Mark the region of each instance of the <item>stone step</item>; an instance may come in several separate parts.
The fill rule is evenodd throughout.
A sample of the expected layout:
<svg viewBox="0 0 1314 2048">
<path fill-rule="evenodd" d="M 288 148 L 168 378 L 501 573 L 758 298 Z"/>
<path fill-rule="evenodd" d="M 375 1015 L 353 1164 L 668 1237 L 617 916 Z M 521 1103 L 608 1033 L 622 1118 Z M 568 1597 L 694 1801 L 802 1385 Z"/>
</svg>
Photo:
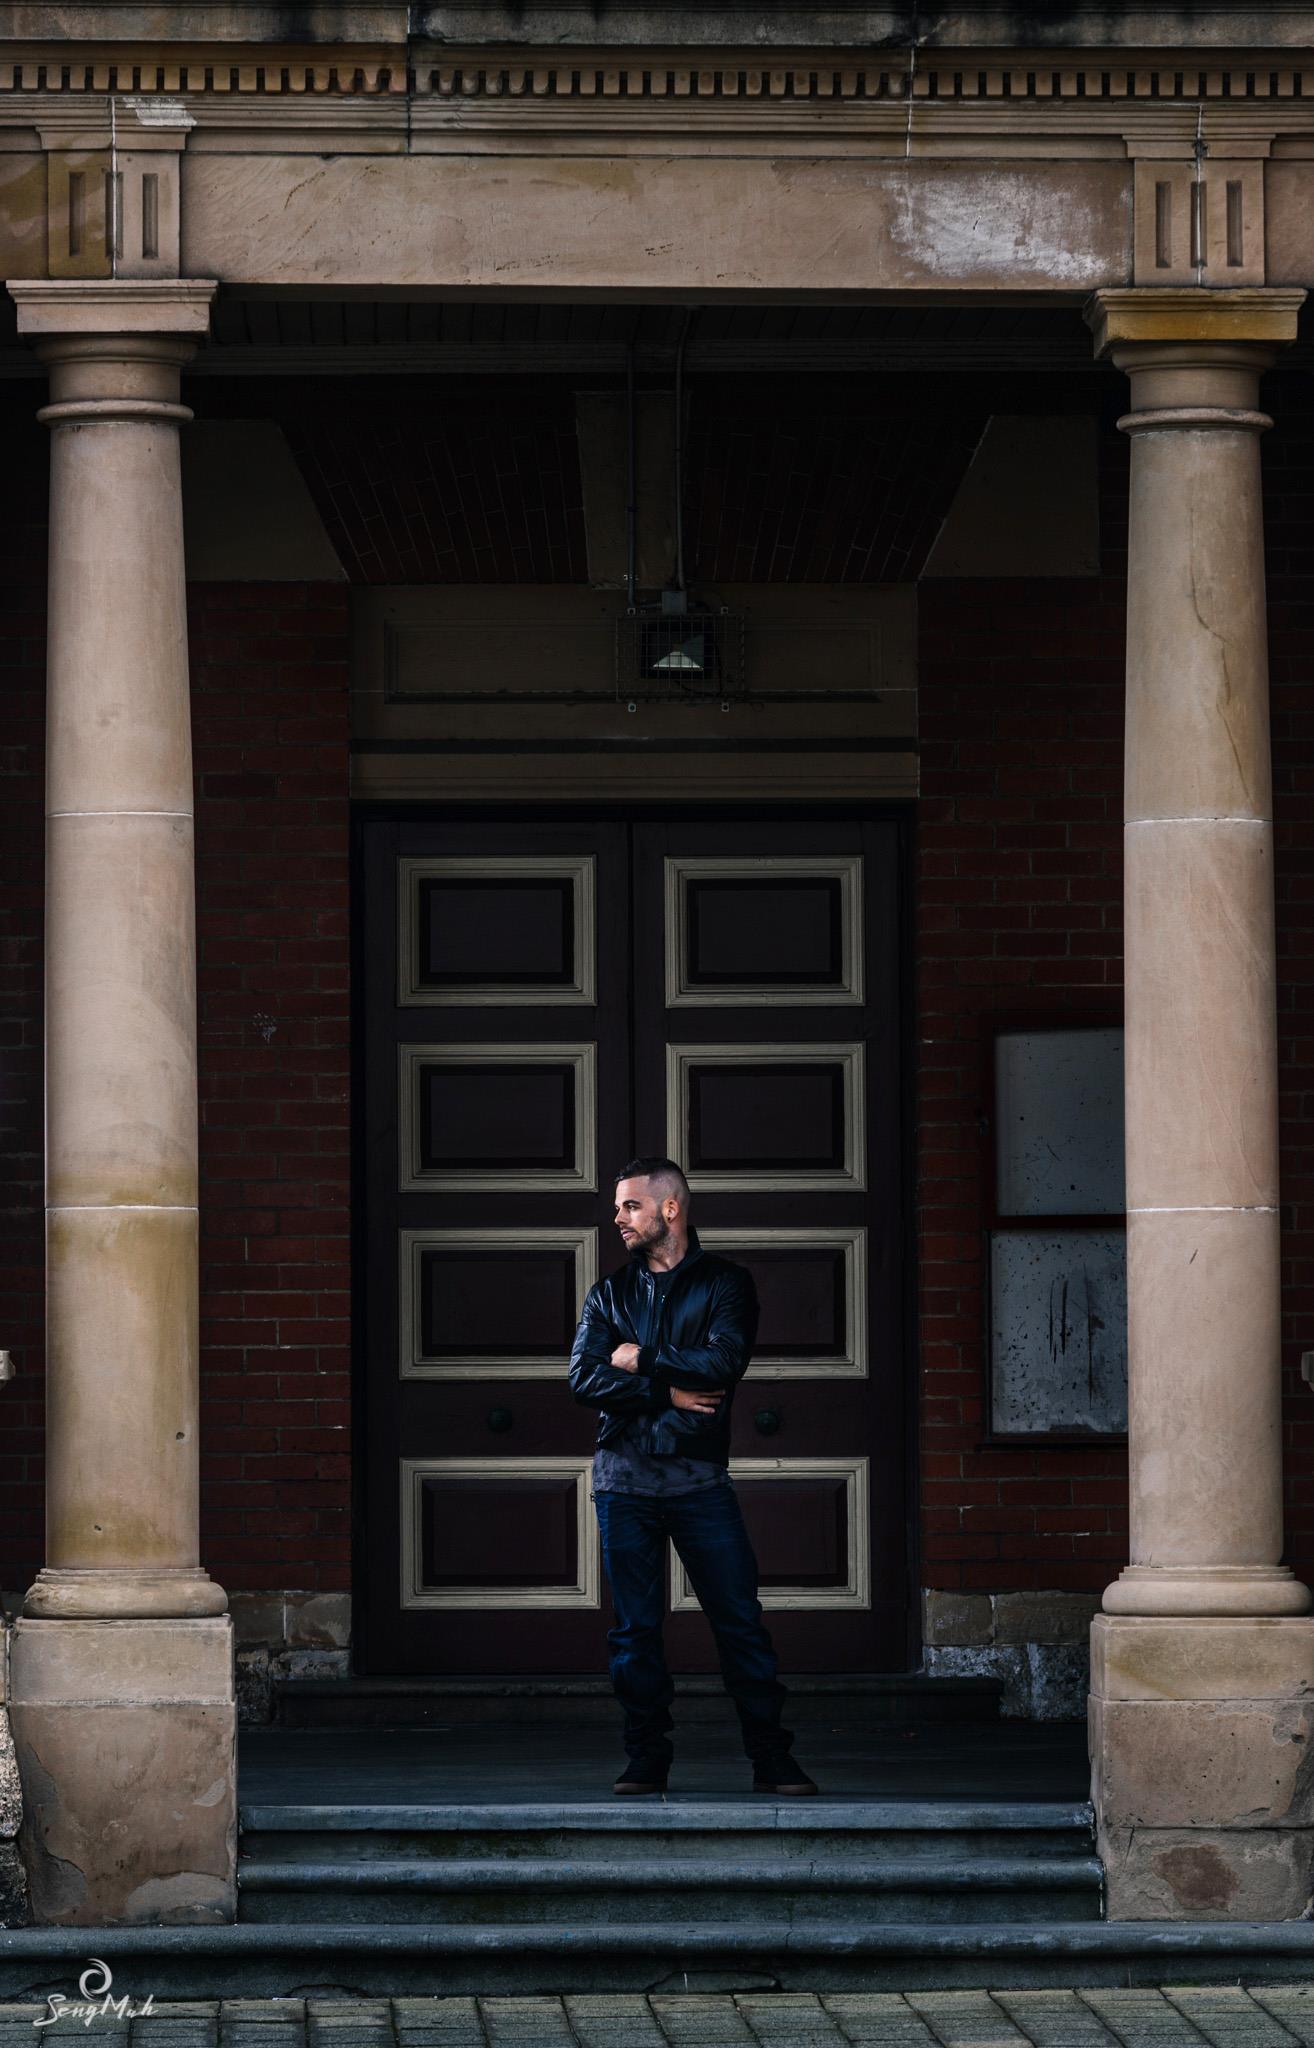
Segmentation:
<svg viewBox="0 0 1314 2048">
<path fill-rule="evenodd" d="M 847 1920 L 853 1923 L 1099 1919 L 1102 1893 L 1102 1867 L 1092 1855 L 970 1858 L 806 1855 L 769 1863 L 732 1857 L 670 1858 L 657 1853 L 646 1861 L 607 1859 L 411 1857 L 283 1862 L 244 1857 L 239 1865 L 240 1919 L 249 1922 L 304 1924 L 318 1921 L 542 1924 L 558 1920 L 606 1926 L 634 1918 L 639 1895 L 643 1917 L 651 1923 L 686 1922 L 692 1894 L 707 1894 L 719 1920 L 764 1927 Z"/>
<path fill-rule="evenodd" d="M 601 1802 L 369 1805 L 243 1804 L 239 1818 L 243 1867 L 456 1862 L 511 1867 L 530 1861 L 568 1872 L 581 1862 L 625 1864 L 642 1884 L 646 1872 L 678 1863 L 731 1863 L 750 1874 L 782 1870 L 802 1874 L 819 1858 L 837 1865 L 927 1862 L 943 1867 L 1086 1858 L 1093 1852 L 1093 1814 L 1085 1802 L 843 1801 L 671 1797 Z"/>
<path fill-rule="evenodd" d="M 113 1972 L 115 1993 L 139 1999 L 339 1995 L 380 1996 L 687 1989 L 904 1990 L 960 1987 L 1309 1982 L 1314 1975 L 1314 1923 L 1092 1922 L 866 1925 L 831 1920 L 771 1929 L 760 1945 L 746 1940 L 743 1923 L 696 1921 L 660 1924 L 639 1920 L 597 1927 L 578 1924 L 386 1924 L 238 1925 L 136 1928 L 83 1926 L 0 1931 L 0 1999 L 36 2001 L 55 1991 L 72 1998 L 89 1954 L 107 1961 Z"/>
<path fill-rule="evenodd" d="M 455 1726 L 531 1728 L 562 1725 L 615 1726 L 617 1710 L 609 1680 L 597 1677 L 437 1678 L 351 1676 L 332 1679 L 278 1679 L 273 1684 L 275 1726 L 306 1729 Z M 1001 1682 L 984 1676 L 935 1678 L 916 1674 L 808 1674 L 789 1677 L 789 1724 L 799 1730 L 821 1727 L 862 1727 L 877 1723 L 939 1723 L 998 1719 Z M 719 1676 L 694 1674 L 676 1680 L 676 1711 L 681 1724 L 723 1721 L 732 1711 Z"/>
</svg>

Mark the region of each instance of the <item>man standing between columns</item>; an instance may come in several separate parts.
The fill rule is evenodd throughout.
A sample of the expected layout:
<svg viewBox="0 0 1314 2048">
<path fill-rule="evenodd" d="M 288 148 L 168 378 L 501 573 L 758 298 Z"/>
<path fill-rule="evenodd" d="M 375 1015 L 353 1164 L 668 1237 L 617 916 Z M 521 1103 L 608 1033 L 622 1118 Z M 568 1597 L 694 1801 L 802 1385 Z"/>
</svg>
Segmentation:
<svg viewBox="0 0 1314 2048">
<path fill-rule="evenodd" d="M 1125 783 L 1126 1091 L 1132 1563 L 1107 1591 L 1091 1636 L 1094 1791 L 1111 1918 L 1288 1918 L 1307 1910 L 1314 1811 L 1305 1760 L 1314 1731 L 1314 1636 L 1309 1593 L 1283 1565 L 1273 844 L 1259 434 L 1271 423 L 1258 409 L 1259 377 L 1294 334 L 1302 291 L 1145 289 L 1100 292 L 1088 310 L 1098 349 L 1130 376 L 1133 408 L 1119 424 L 1132 438 Z"/>
<path fill-rule="evenodd" d="M 38 1921 L 92 1924 L 235 1918 L 235 1718 L 231 1627 L 225 1595 L 199 1565 L 196 987 L 192 778 L 178 426 L 191 415 L 179 402 L 180 371 L 208 327 L 211 282 L 62 281 L 11 284 L 21 330 L 49 368 L 52 441 L 49 564 L 46 922 L 47 1211 L 47 1557 L 12 1634 L 10 1708 L 24 1791 L 24 1851 Z"/>
</svg>

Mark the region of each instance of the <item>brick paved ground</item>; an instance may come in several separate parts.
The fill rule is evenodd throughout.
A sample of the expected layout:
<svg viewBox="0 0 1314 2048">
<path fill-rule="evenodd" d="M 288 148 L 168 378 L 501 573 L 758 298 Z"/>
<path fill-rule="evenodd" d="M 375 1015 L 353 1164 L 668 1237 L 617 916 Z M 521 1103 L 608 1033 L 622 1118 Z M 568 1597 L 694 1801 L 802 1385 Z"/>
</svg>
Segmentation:
<svg viewBox="0 0 1314 2048">
<path fill-rule="evenodd" d="M 151 2013 L 124 2020 L 110 2013 L 88 2021 L 68 2014 L 34 2033 L 34 2022 L 48 2011 L 40 2005 L 0 2005 L 0 2048 L 72 2036 L 113 2034 L 129 2048 L 409 2048 L 847 2048 L 1125 2048 L 1314 2048 L 1314 1986 L 1226 1987 L 1153 1989 L 911 1992 L 907 1994 L 582 1995 L 565 1997 L 407 1998 L 388 2000 L 240 2000 L 157 2003 Z"/>
</svg>

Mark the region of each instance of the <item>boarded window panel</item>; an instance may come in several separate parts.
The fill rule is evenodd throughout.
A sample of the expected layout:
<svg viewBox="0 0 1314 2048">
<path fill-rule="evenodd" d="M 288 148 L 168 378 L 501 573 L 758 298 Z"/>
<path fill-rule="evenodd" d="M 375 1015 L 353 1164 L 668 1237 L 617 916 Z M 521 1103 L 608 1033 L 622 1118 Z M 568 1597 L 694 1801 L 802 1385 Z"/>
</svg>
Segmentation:
<svg viewBox="0 0 1314 2048">
<path fill-rule="evenodd" d="M 701 1067 L 694 1061 L 689 1073 L 690 1157 L 692 1171 L 759 1169 L 843 1171 L 845 1166 L 844 1073 L 838 1064 L 804 1063 Z"/>
<path fill-rule="evenodd" d="M 419 883 L 420 987 L 440 990 L 502 985 L 549 988 L 571 986 L 575 975 L 574 893 L 569 880 L 550 877 L 539 880 L 434 879 Z"/>
<path fill-rule="evenodd" d="M 756 1553 L 762 1588 L 781 1587 L 820 1588 L 846 1586 L 848 1575 L 847 1485 L 843 1477 L 808 1476 L 797 1479 L 756 1479 L 741 1482 L 738 1489 L 746 1524 Z"/>
<path fill-rule="evenodd" d="M 844 975 L 841 884 L 837 878 L 739 878 L 731 880 L 693 880 L 688 883 L 688 955 L 686 976 L 689 987 L 752 985 L 766 990 L 804 985 L 841 987 Z"/>
<path fill-rule="evenodd" d="M 422 1355 L 429 1359 L 518 1357 L 560 1359 L 569 1355 L 576 1323 L 576 1259 L 573 1249 L 447 1250 L 429 1247 L 420 1255 L 420 1327 Z"/>
<path fill-rule="evenodd" d="M 1002 1033 L 995 1043 L 997 1210 L 1004 1216 L 1081 1215 L 1121 1215 L 1125 1208 L 1123 1074 L 1123 1032 L 1113 1028 Z"/>
<path fill-rule="evenodd" d="M 421 1090 L 420 1165 L 424 1168 L 572 1167 L 575 1163 L 575 1069 L 545 1062 L 541 1064 L 479 1066 L 470 1062 L 448 1068 L 426 1063 Z"/>
<path fill-rule="evenodd" d="M 1125 1239 L 1123 1231 L 1023 1231 L 996 1232 L 991 1245 L 992 1428 L 999 1434 L 1122 1433 L 1127 1426 L 1127 1325 Z"/>
<path fill-rule="evenodd" d="M 422 1551 L 425 1586 L 438 1590 L 451 1588 L 572 1587 L 578 1578 L 578 1487 L 571 1475 L 490 1477 L 443 1475 L 425 1479 L 422 1492 Z"/>
</svg>

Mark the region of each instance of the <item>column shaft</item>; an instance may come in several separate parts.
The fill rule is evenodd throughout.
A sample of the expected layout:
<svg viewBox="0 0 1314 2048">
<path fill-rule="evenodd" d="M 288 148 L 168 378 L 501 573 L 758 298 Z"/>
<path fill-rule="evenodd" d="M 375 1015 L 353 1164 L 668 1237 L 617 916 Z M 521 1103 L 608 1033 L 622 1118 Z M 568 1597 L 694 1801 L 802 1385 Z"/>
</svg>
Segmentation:
<svg viewBox="0 0 1314 2048">
<path fill-rule="evenodd" d="M 48 1286 L 47 1559 L 24 1608 L 38 1616 L 160 1616 L 222 1613 L 226 1597 L 198 1566 L 197 1144 L 193 815 L 180 462 L 179 375 L 210 290 L 178 287 L 182 311 L 153 309 L 154 330 L 142 331 L 130 289 L 117 285 L 88 318 L 89 287 L 78 292 L 80 324 L 44 290 L 40 312 L 19 303 L 50 372 L 51 483 L 47 783 L 47 1258 Z"/>
<path fill-rule="evenodd" d="M 1302 1613 L 1309 1596 L 1279 1565 L 1282 1546 L 1278 1261 L 1277 1095 L 1271 798 L 1259 447 L 1258 379 L 1270 356 L 1259 348 L 1212 343 L 1114 351 L 1132 381 L 1133 410 L 1121 423 L 1132 438 L 1125 774 L 1127 1125 L 1132 1565 L 1104 1599 L 1110 1613 Z"/>
</svg>

